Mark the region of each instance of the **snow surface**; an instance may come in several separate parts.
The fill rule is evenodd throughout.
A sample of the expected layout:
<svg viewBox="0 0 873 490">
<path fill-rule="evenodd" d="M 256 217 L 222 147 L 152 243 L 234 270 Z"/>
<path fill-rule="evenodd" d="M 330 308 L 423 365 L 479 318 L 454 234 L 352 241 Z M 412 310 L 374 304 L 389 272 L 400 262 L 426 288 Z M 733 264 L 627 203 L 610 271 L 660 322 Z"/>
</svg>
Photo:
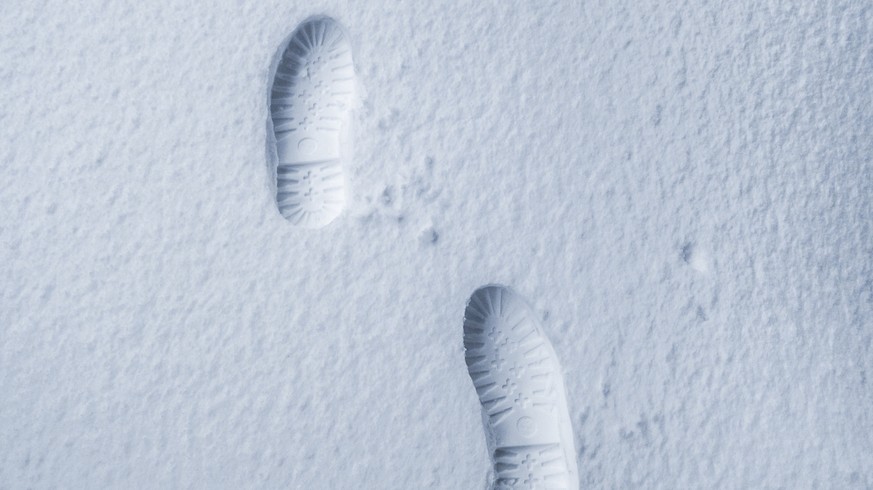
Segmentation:
<svg viewBox="0 0 873 490">
<path fill-rule="evenodd" d="M 463 362 L 462 319 L 466 299 L 478 285 L 508 283 L 535 303 L 563 366 L 584 488 L 873 488 L 873 6 L 867 1 L 792 2 L 506 1 L 278 1 L 236 2 L 51 0 L 0 3 L 0 415 L 0 488 L 119 488 L 482 489 L 489 471 L 478 401 Z M 266 160 L 267 72 L 280 42 L 306 17 L 320 12 L 338 18 L 351 33 L 363 96 L 355 127 L 355 158 L 347 169 L 352 199 L 345 214 L 319 232 L 292 227 L 277 211 Z"/>
</svg>

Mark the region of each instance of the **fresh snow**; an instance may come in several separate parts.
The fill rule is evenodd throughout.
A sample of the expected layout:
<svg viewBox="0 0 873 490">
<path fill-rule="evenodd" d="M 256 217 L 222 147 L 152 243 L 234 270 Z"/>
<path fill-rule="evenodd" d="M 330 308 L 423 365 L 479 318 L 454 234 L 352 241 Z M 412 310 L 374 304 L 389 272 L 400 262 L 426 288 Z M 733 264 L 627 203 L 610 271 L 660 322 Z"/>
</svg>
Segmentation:
<svg viewBox="0 0 873 490">
<path fill-rule="evenodd" d="M 539 1 L 264 1 L 251 2 L 6 0 L 0 11 L 0 488 L 104 488 L 485 489 L 491 476 L 480 404 L 464 362 L 463 317 L 467 299 L 482 284 L 503 283 L 529 299 L 561 363 L 582 488 L 873 488 L 873 7 L 865 1 L 769 2 Z M 342 214 L 320 230 L 293 226 L 278 211 L 268 138 L 270 67 L 281 44 L 305 18 L 323 13 L 343 23 L 354 53 L 360 100 L 352 117 L 353 153 L 345 167 L 348 201 Z"/>
</svg>

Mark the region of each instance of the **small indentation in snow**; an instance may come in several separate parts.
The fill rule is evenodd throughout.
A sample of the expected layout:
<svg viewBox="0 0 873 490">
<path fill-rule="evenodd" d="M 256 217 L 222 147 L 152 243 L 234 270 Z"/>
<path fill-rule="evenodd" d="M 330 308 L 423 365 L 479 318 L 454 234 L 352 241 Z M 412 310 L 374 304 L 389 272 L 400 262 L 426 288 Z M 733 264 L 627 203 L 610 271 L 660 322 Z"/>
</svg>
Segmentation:
<svg viewBox="0 0 873 490">
<path fill-rule="evenodd" d="M 43 306 L 47 304 L 50 300 L 53 294 L 55 287 L 53 284 L 45 287 L 41 296 L 41 301 Z"/>
<path fill-rule="evenodd" d="M 707 254 L 694 244 L 689 242 L 682 247 L 681 254 L 683 261 L 697 271 L 704 274 L 709 273 L 709 259 Z"/>
<path fill-rule="evenodd" d="M 393 186 L 389 186 L 384 189 L 381 197 L 382 203 L 387 206 L 390 206 L 394 200 L 394 190 Z"/>
<path fill-rule="evenodd" d="M 657 104 L 659 105 L 656 105 L 654 113 L 652 117 L 652 122 L 655 127 L 659 126 L 661 122 L 663 108 L 661 104 Z"/>
<path fill-rule="evenodd" d="M 420 236 L 420 240 L 423 244 L 428 245 L 436 245 L 439 239 L 439 232 L 432 227 L 428 227 L 421 232 Z"/>
</svg>

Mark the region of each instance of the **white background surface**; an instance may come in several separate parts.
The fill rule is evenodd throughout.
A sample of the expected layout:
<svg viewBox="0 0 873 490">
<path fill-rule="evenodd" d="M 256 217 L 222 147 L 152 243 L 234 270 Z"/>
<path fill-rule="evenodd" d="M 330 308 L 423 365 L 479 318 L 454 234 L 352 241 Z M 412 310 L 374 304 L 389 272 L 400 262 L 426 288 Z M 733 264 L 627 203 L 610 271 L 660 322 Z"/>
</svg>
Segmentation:
<svg viewBox="0 0 873 490">
<path fill-rule="evenodd" d="M 199 3 L 178 0 L 138 2 L 3 2 L 0 13 L 0 488 L 398 488 L 480 489 L 486 485 L 488 464 L 477 399 L 463 362 L 461 331 L 464 302 L 475 288 L 490 281 L 509 284 L 534 302 L 563 365 L 584 488 L 871 488 L 873 443 L 873 169 L 873 12 L 867 2 L 429 1 Z M 364 95 L 356 120 L 355 158 L 346 169 L 352 191 L 348 212 L 321 232 L 296 229 L 280 218 L 271 192 L 265 150 L 269 64 L 279 44 L 305 16 L 332 14 L 350 31 Z"/>
</svg>

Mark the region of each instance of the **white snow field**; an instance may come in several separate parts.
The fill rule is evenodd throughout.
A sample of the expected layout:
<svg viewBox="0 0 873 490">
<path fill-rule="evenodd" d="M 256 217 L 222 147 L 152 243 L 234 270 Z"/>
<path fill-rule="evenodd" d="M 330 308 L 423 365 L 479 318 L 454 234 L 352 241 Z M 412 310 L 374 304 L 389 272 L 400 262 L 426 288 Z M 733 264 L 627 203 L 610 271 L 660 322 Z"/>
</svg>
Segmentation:
<svg viewBox="0 0 873 490">
<path fill-rule="evenodd" d="M 562 367 L 581 488 L 745 489 L 750 488 L 873 488 L 873 7 L 868 1 L 721 2 L 428 0 L 196 2 L 181 0 L 60 2 L 4 0 L 0 10 L 0 488 L 486 489 L 493 478 L 477 394 L 465 365 L 462 317 L 472 291 L 488 283 L 506 284 L 530 301 Z M 320 230 L 295 226 L 280 215 L 268 153 L 270 69 L 277 51 L 299 23 L 313 15 L 331 15 L 347 29 L 361 98 L 351 117 L 353 153 L 344 166 L 347 201 L 343 212 Z"/>
</svg>

